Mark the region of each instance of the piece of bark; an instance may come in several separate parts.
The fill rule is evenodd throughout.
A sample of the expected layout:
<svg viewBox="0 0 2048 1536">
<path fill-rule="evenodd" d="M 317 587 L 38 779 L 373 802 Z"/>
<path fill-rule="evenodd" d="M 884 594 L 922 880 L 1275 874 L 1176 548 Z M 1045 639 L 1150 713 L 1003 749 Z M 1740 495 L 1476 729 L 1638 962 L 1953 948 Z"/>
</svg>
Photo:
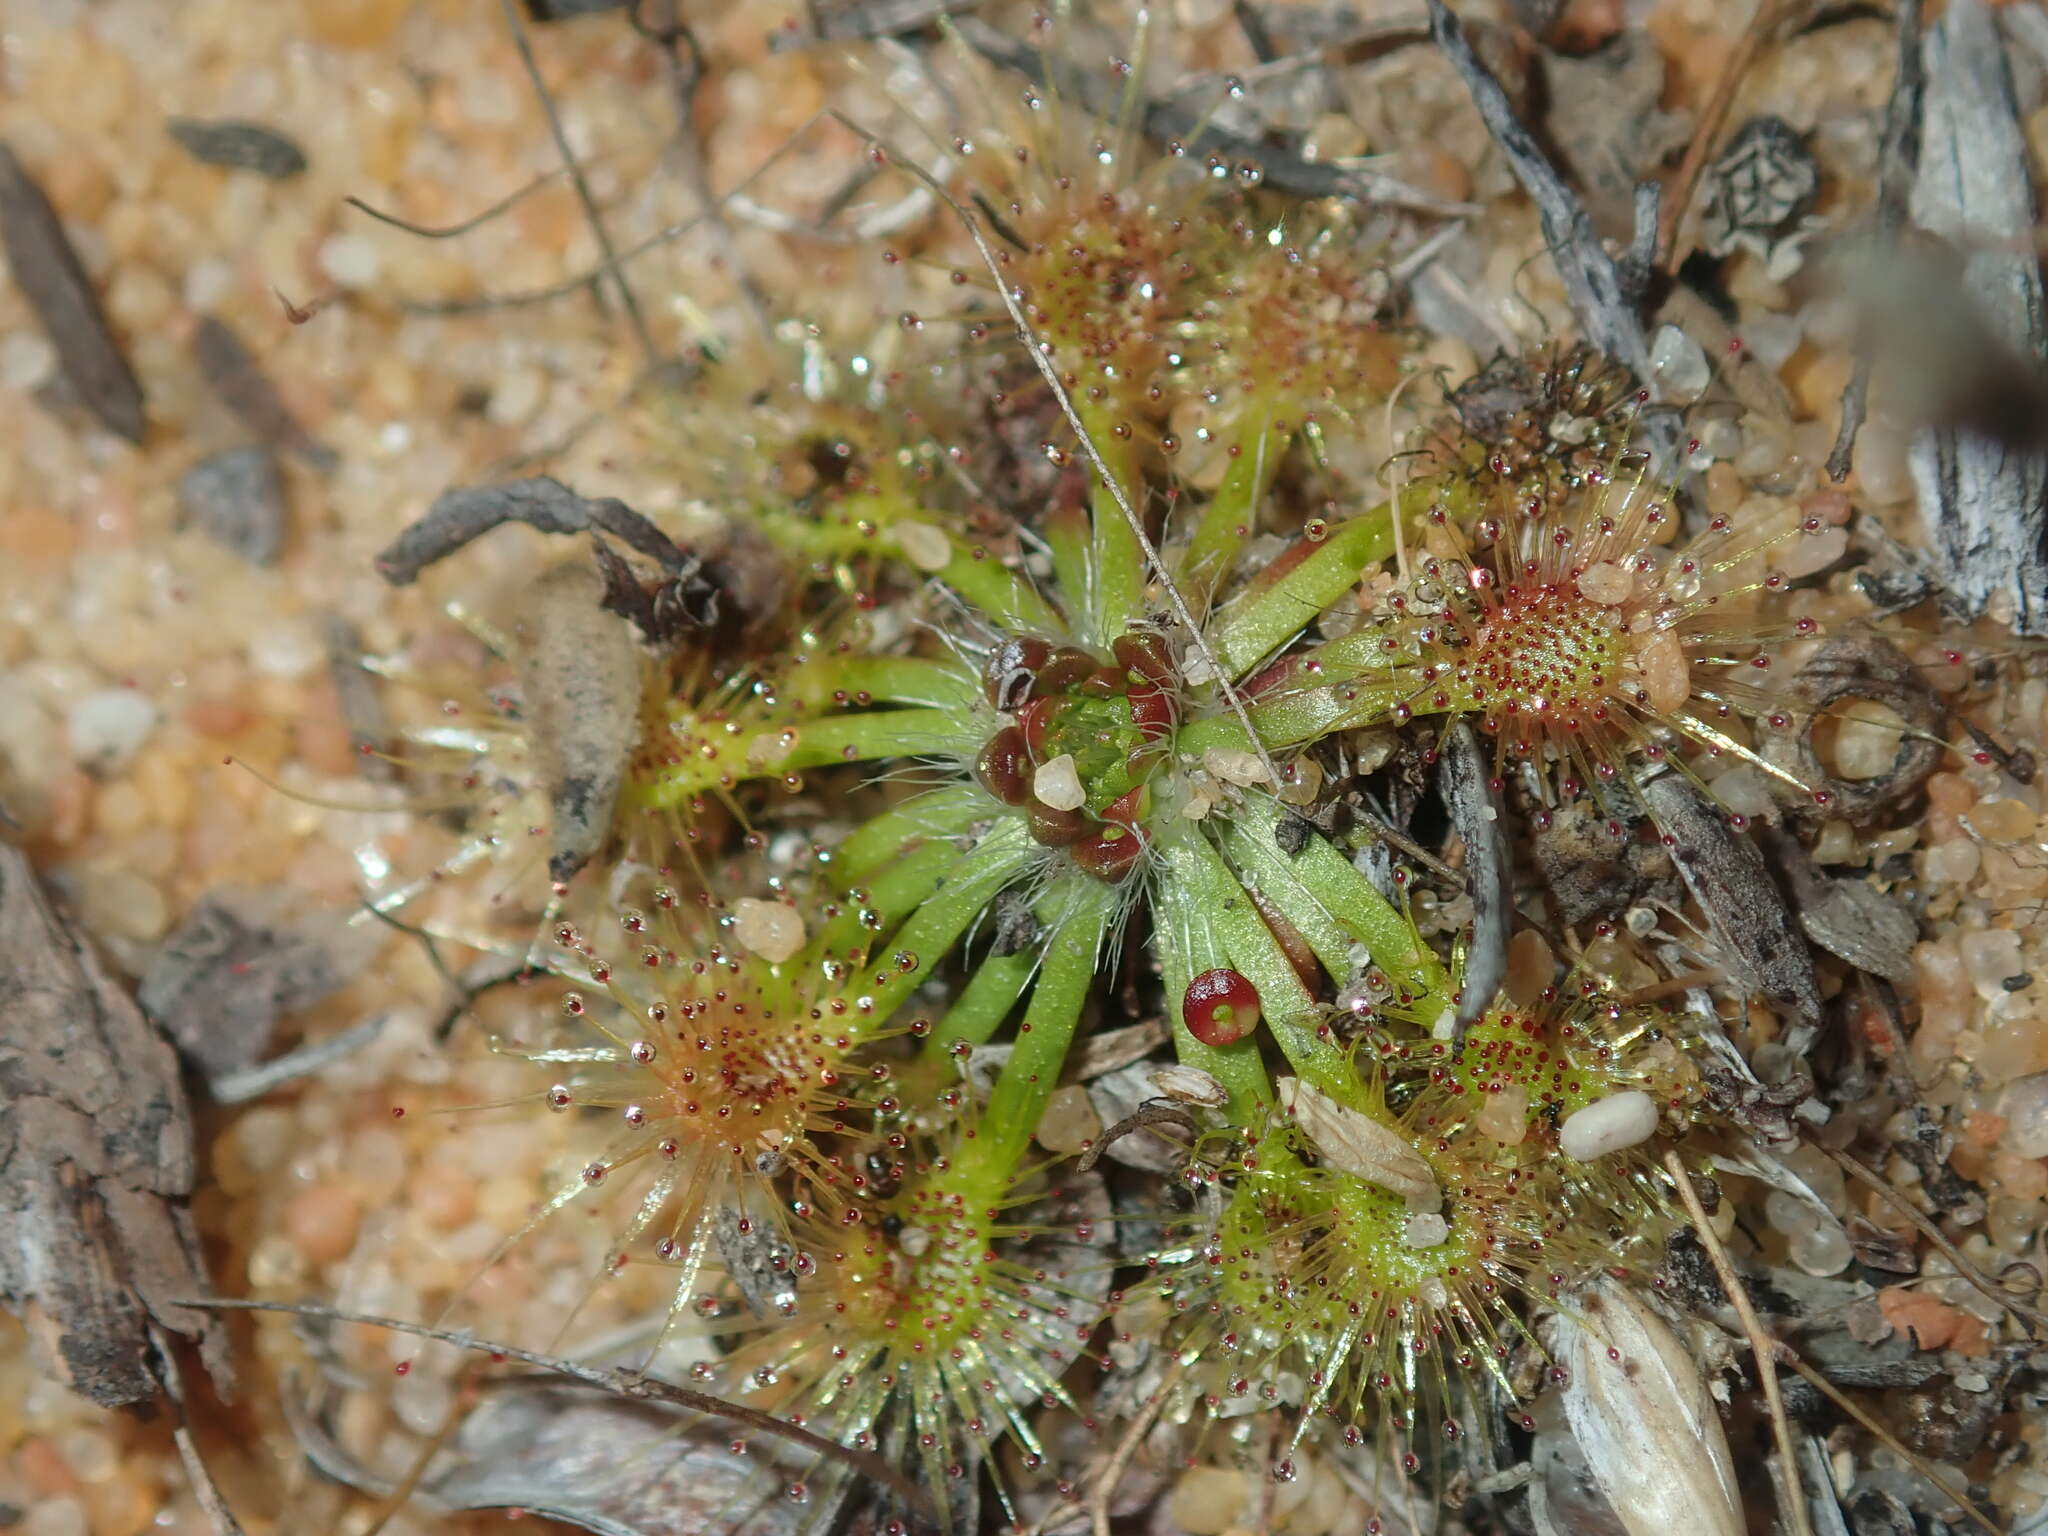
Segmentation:
<svg viewBox="0 0 2048 1536">
<path fill-rule="evenodd" d="M 200 461 L 181 477 L 175 490 L 181 518 L 196 524 L 213 540 L 257 567 L 273 567 L 281 555 L 288 507 L 275 456 L 265 446 L 251 445 L 225 450 Z"/>
<path fill-rule="evenodd" d="M 317 472 L 330 473 L 340 462 L 334 450 L 312 437 L 291 413 L 269 378 L 233 329 L 214 315 L 203 316 L 195 329 L 191 345 L 193 356 L 210 385 L 238 419 L 264 442 L 301 460 Z"/>
<path fill-rule="evenodd" d="M 1963 253 L 1962 287 L 1991 329 L 2036 369 L 2048 365 L 2048 315 L 2034 234 L 2036 215 L 2027 145 L 1996 20 L 1983 0 L 1954 0 L 1924 36 L 1920 154 L 1908 209 L 1914 226 L 1957 245 Z M 2048 633 L 2048 457 L 2035 442 L 2013 441 L 1974 423 L 1937 423 L 1914 441 L 1909 458 L 1939 572 L 1955 607 L 1969 618 L 1987 613 L 2022 636 Z"/>
<path fill-rule="evenodd" d="M 151 1324 L 193 1340 L 220 1389 L 231 1383 L 224 1331 L 212 1316 L 173 1303 L 210 1290 L 186 1198 L 195 1184 L 192 1130 L 175 1054 L 85 941 L 70 930 L 19 851 L 0 846 L 0 968 L 10 983 L 0 1001 L 0 1298 L 22 1317 L 41 1370 L 106 1408 L 151 1403 L 161 1390 L 151 1345 Z"/>
<path fill-rule="evenodd" d="M 291 924 L 274 920 L 280 900 L 277 892 L 217 891 L 206 896 L 164 944 L 142 978 L 137 1001 L 208 1082 L 247 1070 L 268 1054 L 280 1015 L 319 1001 L 344 985 L 368 957 L 366 946 L 347 946 L 351 953 Z"/>
<path fill-rule="evenodd" d="M 104 425 L 131 443 L 140 444 L 145 433 L 144 402 L 140 384 L 108 325 L 96 293 L 52 205 L 7 144 L 0 141 L 0 245 L 4 247 L 13 282 L 26 297 L 57 352 L 65 376 L 80 399 Z"/>
<path fill-rule="evenodd" d="M 1799 1051 L 1821 1025 L 1822 1003 L 1811 954 L 1770 878 L 1757 845 L 1731 827 L 1720 809 L 1706 800 L 1680 774 L 1662 774 L 1644 788 L 1645 803 L 1658 826 L 1674 840 L 1668 849 L 1685 883 L 1706 916 L 1729 973 L 1746 988 L 1791 1013 L 1793 1025 L 1787 1036 Z"/>
<path fill-rule="evenodd" d="M 656 1405 L 622 1400 L 581 1386 L 537 1379 L 490 1383 L 416 1491 L 423 1511 L 516 1508 L 605 1536 L 690 1536 L 733 1528 L 733 1517 L 746 1511 L 745 1529 L 761 1536 L 797 1536 L 818 1513 L 817 1502 L 800 1506 L 784 1494 L 803 1463 L 757 1443 L 745 1454 L 734 1454 L 730 1427 L 692 1421 Z M 388 1496 L 398 1484 L 357 1461 L 297 1403 L 287 1397 L 287 1416 L 308 1460 L 324 1475 L 376 1497 Z"/>
<path fill-rule="evenodd" d="M 1764 835 L 1773 863 L 1790 892 L 1803 931 L 1817 945 L 1862 970 L 1902 984 L 1913 976 L 1911 951 L 1919 936 L 1917 925 L 1902 904 L 1862 879 L 1828 877 L 1816 869 L 1806 849 L 1791 835 L 1771 828 Z"/>
<path fill-rule="evenodd" d="M 1452 826 L 1465 845 L 1465 886 L 1473 908 L 1471 940 L 1467 950 L 1455 1021 L 1458 1040 L 1491 1007 L 1506 974 L 1509 931 L 1514 913 L 1506 808 L 1492 775 L 1492 764 L 1468 721 L 1459 721 L 1446 734 L 1440 765 L 1441 794 Z"/>
<path fill-rule="evenodd" d="M 282 180 L 302 174 L 308 167 L 307 157 L 295 141 L 264 125 L 241 119 L 203 119 L 174 116 L 166 121 L 167 131 L 178 145 L 201 162 L 229 169 L 246 170 L 269 179 Z"/>
</svg>

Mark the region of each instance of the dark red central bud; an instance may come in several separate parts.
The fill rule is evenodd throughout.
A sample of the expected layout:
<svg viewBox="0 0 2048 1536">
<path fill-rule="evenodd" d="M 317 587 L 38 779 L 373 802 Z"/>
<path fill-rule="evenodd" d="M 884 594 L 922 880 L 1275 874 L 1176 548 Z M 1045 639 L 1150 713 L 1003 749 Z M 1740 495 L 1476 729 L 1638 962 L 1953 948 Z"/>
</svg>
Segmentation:
<svg viewBox="0 0 2048 1536">
<path fill-rule="evenodd" d="M 1078 866 L 1106 882 L 1120 882 L 1135 868 L 1148 840 L 1143 825 L 1150 799 L 1147 782 L 1167 755 L 1176 720 L 1173 662 L 1161 636 L 1135 630 L 1115 640 L 1110 661 L 1077 646 L 1053 644 L 1037 637 L 1012 637 L 991 650 L 983 670 L 988 702 L 1016 720 L 996 730 L 975 759 L 978 780 L 997 800 L 1025 811 L 1030 835 L 1044 847 L 1068 849 Z"/>
</svg>

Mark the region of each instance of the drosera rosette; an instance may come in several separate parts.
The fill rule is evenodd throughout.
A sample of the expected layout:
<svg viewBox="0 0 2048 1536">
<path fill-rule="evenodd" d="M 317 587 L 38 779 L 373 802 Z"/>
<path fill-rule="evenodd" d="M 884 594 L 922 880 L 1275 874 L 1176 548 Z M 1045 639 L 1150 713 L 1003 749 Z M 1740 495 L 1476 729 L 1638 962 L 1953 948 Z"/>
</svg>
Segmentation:
<svg viewBox="0 0 2048 1536">
<path fill-rule="evenodd" d="M 1521 1296 L 1549 1294 L 1593 1254 L 1563 1254 L 1570 1233 L 1531 1191 L 1524 1173 L 1442 1149 L 1374 1096 L 1353 1110 L 1299 1080 L 1282 1080 L 1288 1114 L 1268 1114 L 1231 1141 L 1227 1157 L 1198 1176 L 1221 1192 L 1213 1217 L 1179 1224 L 1153 1259 L 1157 1276 L 1119 1296 L 1120 1310 L 1162 1313 L 1187 1409 L 1226 1419 L 1254 1409 L 1280 1409 L 1293 1419 L 1292 1447 L 1322 1418 L 1334 1419 L 1354 1445 L 1371 1440 L 1407 1475 L 1434 1462 L 1438 1448 L 1482 1426 L 1459 1409 L 1483 1374 L 1507 1386 L 1507 1360 L 1527 1333 L 1512 1302 Z"/>
<path fill-rule="evenodd" d="M 1497 773 L 1527 763 L 1568 797 L 1637 778 L 1665 763 L 1687 773 L 1691 751 L 1738 759 L 1824 807 L 1830 792 L 1809 788 L 1753 747 L 1754 728 L 1783 728 L 1789 716 L 1773 674 L 1778 650 L 1820 632 L 1814 618 L 1790 614 L 1778 600 L 1799 579 L 1839 557 L 1842 505 L 1755 524 L 1711 514 L 1696 534 L 1682 539 L 1678 499 L 1630 435 L 1643 392 L 1624 392 L 1596 356 L 1578 350 L 1546 358 L 1530 393 L 1469 415 L 1408 473 L 1407 494 L 1424 498 L 1412 542 L 1400 551 L 1398 577 L 1359 629 L 1289 658 L 1286 675 L 1253 717 L 1269 739 L 1426 716 L 1469 716 L 1494 742 Z"/>
<path fill-rule="evenodd" d="M 953 1529 L 974 1506 L 977 1482 L 996 1442 L 1014 1440 L 1028 1472 L 1046 1461 L 1032 1418 L 1039 1407 L 1073 1406 L 1064 1377 L 1087 1353 L 1108 1290 L 1108 1201 L 1099 1175 L 1025 1164 L 1027 1142 L 1055 1082 L 1023 1048 L 1006 1065 L 985 1107 L 956 1085 L 879 1137 L 858 1169 L 840 1169 L 792 1207 L 790 1268 L 800 1273 L 791 1317 L 770 1331 L 738 1337 L 730 1354 L 697 1367 L 697 1375 L 732 1396 L 859 1449 L 880 1450 L 911 1470 Z M 792 1489 L 792 1497 L 830 1496 L 844 1470 L 822 1463 Z M 1066 968 L 1084 975 L 1093 955 L 1080 954 Z"/>
<path fill-rule="evenodd" d="M 782 1233 L 789 1191 L 818 1187 L 846 1153 L 870 1134 L 876 1101 L 886 1101 L 890 1065 L 864 1048 L 883 1033 L 811 969 L 784 963 L 800 949 L 801 926 L 773 920 L 782 903 L 743 899 L 732 912 L 644 877 L 593 923 L 556 919 L 546 956 L 556 1001 L 552 1015 L 528 1013 L 529 1032 L 494 1039 L 493 1050 L 529 1063 L 542 1085 L 521 1101 L 608 1127 L 577 1155 L 577 1165 L 485 1263 L 486 1270 L 536 1229 L 572 1206 L 601 1206 L 620 1215 L 601 1268 L 608 1274 L 644 1262 L 668 1269 L 668 1325 L 684 1317 L 708 1265 L 731 1271 L 733 1242 L 756 1226 Z"/>
</svg>

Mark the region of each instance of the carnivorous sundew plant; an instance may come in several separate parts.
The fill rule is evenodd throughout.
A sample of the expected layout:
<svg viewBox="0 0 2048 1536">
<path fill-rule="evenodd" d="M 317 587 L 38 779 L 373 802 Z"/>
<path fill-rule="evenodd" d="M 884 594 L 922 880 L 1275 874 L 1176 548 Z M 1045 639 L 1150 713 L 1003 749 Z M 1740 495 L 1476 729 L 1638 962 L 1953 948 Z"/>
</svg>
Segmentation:
<svg viewBox="0 0 2048 1536">
<path fill-rule="evenodd" d="M 1710 1169 L 1782 1180 L 1798 1094 L 1758 1080 L 1723 1025 L 1769 1019 L 1772 987 L 1714 951 L 1735 891 L 1768 889 L 1741 811 L 1716 806 L 1713 781 L 1734 761 L 1768 780 L 1787 826 L 1838 812 L 1832 782 L 1763 744 L 1814 717 L 1790 684 L 1825 628 L 1798 593 L 1845 552 L 1849 497 L 1817 493 L 1750 517 L 1709 507 L 1691 484 L 1703 447 L 1660 461 L 1639 429 L 1651 390 L 1583 345 L 1534 346 L 1447 390 L 1423 368 L 1368 217 L 1277 196 L 1193 131 L 1149 149 L 1135 126 L 984 69 L 986 120 L 932 140 L 932 168 L 903 173 L 954 217 L 876 254 L 919 301 L 859 353 L 790 326 L 802 387 L 722 401 L 720 422 L 766 411 L 746 473 L 691 482 L 688 518 L 645 519 L 573 497 L 529 522 L 624 540 L 656 577 L 610 553 L 544 575 L 506 649 L 524 670 L 497 712 L 525 733 L 526 758 L 500 777 L 546 802 L 551 899 L 528 956 L 551 1014 L 498 1043 L 534 1067 L 533 1101 L 604 1128 L 532 1223 L 595 1209 L 613 1235 L 603 1267 L 666 1266 L 662 1343 L 689 1347 L 698 1384 L 903 1467 L 930 1503 L 920 1512 L 819 1457 L 788 1488 L 816 1530 L 866 1508 L 880 1529 L 974 1526 L 985 1490 L 1018 1530 L 1105 1508 L 1122 1466 L 1092 1444 L 1114 1429 L 1126 1461 L 1154 1420 L 1177 1427 L 1176 1455 L 1266 1462 L 1285 1483 L 1307 1458 L 1339 1459 L 1365 1492 L 1367 1531 L 1402 1528 L 1456 1476 L 1494 1477 L 1602 1390 L 1696 1410 L 1705 1392 L 1645 1298 L 1705 1272 L 1681 1200 Z M 1657 868 L 1584 926 L 1507 869 L 1529 835 L 1587 807 Z M 1690 847 L 1672 806 L 1694 806 L 1725 840 Z M 1734 1515 L 1724 1448 L 1696 1483 Z"/>
</svg>

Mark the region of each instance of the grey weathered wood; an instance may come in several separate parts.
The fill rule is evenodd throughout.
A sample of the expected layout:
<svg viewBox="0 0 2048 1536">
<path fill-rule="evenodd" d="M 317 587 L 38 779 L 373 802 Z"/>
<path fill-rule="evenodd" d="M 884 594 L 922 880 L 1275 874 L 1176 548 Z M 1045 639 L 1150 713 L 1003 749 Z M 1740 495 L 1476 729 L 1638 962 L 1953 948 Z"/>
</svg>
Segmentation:
<svg viewBox="0 0 2048 1536">
<path fill-rule="evenodd" d="M 1958 246 L 1964 254 L 1963 287 L 1998 335 L 2029 361 L 2048 365 L 2048 318 L 2034 233 L 2036 215 L 2027 148 L 2001 38 L 1985 0 L 1955 0 L 1922 39 L 1924 73 L 1921 148 L 1908 210 L 1913 224 Z M 2003 442 L 1963 425 L 1937 425 L 1916 439 L 1909 456 L 1937 568 L 1955 606 L 1970 617 L 1988 612 L 2021 635 L 2048 634 L 2048 456 L 2032 445 Z"/>
<path fill-rule="evenodd" d="M 0 1299 L 21 1316 L 40 1368 L 73 1390 L 108 1408 L 154 1401 L 162 1390 L 151 1345 L 151 1325 L 196 1340 L 218 1385 L 229 1382 L 224 1331 L 211 1315 L 175 1303 L 209 1290 L 193 1222 L 184 1202 L 195 1184 L 192 1130 L 175 1054 L 93 951 L 52 905 L 23 853 L 0 845 L 0 1076 Z"/>
</svg>

